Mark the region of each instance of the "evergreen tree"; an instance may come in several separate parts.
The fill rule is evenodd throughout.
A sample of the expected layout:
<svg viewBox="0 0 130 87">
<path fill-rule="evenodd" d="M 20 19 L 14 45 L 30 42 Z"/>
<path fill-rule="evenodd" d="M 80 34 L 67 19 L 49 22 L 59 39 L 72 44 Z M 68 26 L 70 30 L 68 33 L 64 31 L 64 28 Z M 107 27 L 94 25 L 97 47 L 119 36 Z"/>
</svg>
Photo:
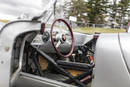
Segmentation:
<svg viewBox="0 0 130 87">
<path fill-rule="evenodd" d="M 108 0 L 88 0 L 87 3 L 86 2 L 88 16 L 90 23 L 101 24 L 101 23 L 105 23 L 104 17 L 105 19 L 106 15 L 105 15 L 107 12 L 108 4 Z"/>
<path fill-rule="evenodd" d="M 118 11 L 117 13 L 118 9 L 118 5 L 117 0 L 113 0 L 109 6 L 110 10 L 109 12 L 110 16 L 113 20 L 112 21 L 116 22 L 117 18 Z"/>
<path fill-rule="evenodd" d="M 87 9 L 85 5 L 85 1 L 83 0 L 71 0 L 70 6 L 68 14 L 70 14 L 67 16 L 73 16 L 77 17 L 78 21 L 85 21 L 86 16 L 83 14 L 86 13 L 86 9 Z"/>
<path fill-rule="evenodd" d="M 130 22 L 129 18 L 127 21 L 125 18 L 126 16 L 128 18 L 130 14 L 130 1 L 128 0 L 123 0 L 119 1 L 118 7 L 119 19 L 121 19 L 117 21 L 121 24 L 127 24 L 128 22 L 129 20 Z"/>
<path fill-rule="evenodd" d="M 108 0 L 71 0 L 71 2 L 65 6 L 68 8 L 67 13 L 68 18 L 69 16 L 73 16 L 77 17 L 78 21 L 83 22 L 83 21 L 95 24 L 102 24 L 106 23 L 105 18 L 106 16 L 110 16 L 112 19 L 112 21 L 116 22 L 117 24 L 117 22 L 121 24 L 124 20 L 125 17 L 127 17 L 127 19 L 130 14 L 130 0 L 119 0 L 121 1 L 115 0 L 112 1 Z M 128 21 L 130 21 L 129 18 Z"/>
</svg>

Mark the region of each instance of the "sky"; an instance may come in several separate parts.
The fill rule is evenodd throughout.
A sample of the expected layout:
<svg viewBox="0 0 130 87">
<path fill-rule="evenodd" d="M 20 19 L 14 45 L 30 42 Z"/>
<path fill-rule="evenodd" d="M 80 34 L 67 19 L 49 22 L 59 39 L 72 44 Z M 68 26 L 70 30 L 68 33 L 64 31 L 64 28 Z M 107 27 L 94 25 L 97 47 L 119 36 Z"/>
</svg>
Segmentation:
<svg viewBox="0 0 130 87">
<path fill-rule="evenodd" d="M 16 19 L 22 15 L 24 14 L 28 14 L 30 16 L 38 15 L 38 14 L 42 13 L 44 8 L 48 3 L 50 0 L 0 0 L 0 19 L 6 19 L 11 20 Z M 64 0 L 58 0 L 58 2 L 63 4 Z"/>
<path fill-rule="evenodd" d="M 45 5 L 43 6 L 42 0 L 0 0 L 0 19 L 6 19 L 10 20 L 18 18 L 21 14 L 26 13 L 24 14 L 28 14 L 32 16 L 32 15 L 36 15 L 42 12 L 42 10 Z"/>
<path fill-rule="evenodd" d="M 16 19 L 22 15 L 24 14 L 28 14 L 30 16 L 38 15 L 38 14 L 42 13 L 43 9 L 48 3 L 50 0 L 0 0 L 0 19 L 6 19 L 11 20 Z M 57 1 L 61 4 L 63 4 L 64 1 L 71 1 L 69 0 L 59 0 Z"/>
</svg>

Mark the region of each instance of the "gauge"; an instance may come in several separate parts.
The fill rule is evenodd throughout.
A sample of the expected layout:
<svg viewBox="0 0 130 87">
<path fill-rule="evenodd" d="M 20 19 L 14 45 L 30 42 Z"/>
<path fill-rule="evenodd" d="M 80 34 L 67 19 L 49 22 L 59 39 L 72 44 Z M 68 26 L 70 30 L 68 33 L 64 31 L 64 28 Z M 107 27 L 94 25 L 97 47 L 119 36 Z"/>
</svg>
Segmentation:
<svg viewBox="0 0 130 87">
<path fill-rule="evenodd" d="M 47 31 L 45 31 L 42 36 L 42 38 L 43 42 L 47 42 L 49 40 L 50 36 L 49 32 Z"/>
</svg>

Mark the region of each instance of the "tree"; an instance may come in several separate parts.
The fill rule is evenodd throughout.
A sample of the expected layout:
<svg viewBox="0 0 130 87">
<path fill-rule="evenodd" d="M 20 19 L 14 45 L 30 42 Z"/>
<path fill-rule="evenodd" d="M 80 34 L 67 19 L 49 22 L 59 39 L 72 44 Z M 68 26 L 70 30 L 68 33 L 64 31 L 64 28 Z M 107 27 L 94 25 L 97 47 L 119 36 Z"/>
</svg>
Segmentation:
<svg viewBox="0 0 130 87">
<path fill-rule="evenodd" d="M 80 22 L 85 21 L 89 22 L 88 21 L 91 23 L 97 23 L 95 24 L 101 23 L 105 23 L 104 17 L 105 19 L 106 15 L 103 15 L 107 13 L 108 4 L 108 0 L 86 0 L 88 1 L 82 0 L 71 0 L 71 4 L 69 5 L 71 5 L 68 13 L 69 15 L 67 16 L 73 16 L 77 17 L 78 21 L 82 21 Z"/>
<path fill-rule="evenodd" d="M 127 17 L 129 17 L 130 5 L 130 1 L 128 0 L 122 0 L 120 1 L 119 2 L 118 7 L 119 19 L 121 20 L 117 21 L 121 24 L 127 24 L 128 23 L 129 19 L 128 21 L 125 21 L 125 17 L 129 18 Z M 128 22 L 127 23 L 126 23 L 124 22 Z"/>
<path fill-rule="evenodd" d="M 98 23 L 102 24 L 100 23 L 105 23 L 104 17 L 105 19 L 106 15 L 105 15 L 107 12 L 108 4 L 108 0 L 88 0 L 86 3 L 88 18 L 89 18 L 89 22 L 91 23 L 100 24 Z"/>
<path fill-rule="evenodd" d="M 118 7 L 117 0 L 113 0 L 112 2 L 113 3 L 109 5 L 110 11 L 109 12 L 110 16 L 113 20 L 112 21 L 116 22 L 117 13 Z"/>
<path fill-rule="evenodd" d="M 110 12 L 109 10 L 110 14 L 110 16 L 114 19 L 111 21 L 113 21 L 121 25 L 122 24 L 126 24 L 128 23 L 125 23 L 129 21 L 128 16 L 130 15 L 129 10 L 130 12 L 130 1 L 128 0 L 123 0 L 117 1 L 119 0 L 113 0 L 113 2 L 110 6 Z M 128 20 L 126 20 L 127 17 Z"/>
<path fill-rule="evenodd" d="M 68 18 L 69 16 L 73 16 L 77 17 L 77 20 L 80 21 L 85 21 L 86 20 L 86 16 L 83 14 L 86 13 L 86 9 L 87 9 L 85 5 L 85 1 L 83 0 L 71 0 L 70 5 L 70 6 L 68 14 Z"/>
<path fill-rule="evenodd" d="M 105 17 L 106 18 L 108 15 L 111 19 L 112 22 L 113 20 L 113 22 L 121 24 L 123 22 L 124 24 L 124 20 L 127 20 L 124 18 L 129 18 L 130 12 L 130 0 L 112 0 L 114 1 L 108 0 L 71 0 L 71 1 L 67 7 L 69 7 L 69 9 L 67 13 L 69 18 L 69 16 L 73 16 L 77 17 L 78 21 L 83 22 L 83 21 L 96 24 L 102 24 L 106 23 Z M 130 21 L 129 19 L 126 21 Z"/>
</svg>

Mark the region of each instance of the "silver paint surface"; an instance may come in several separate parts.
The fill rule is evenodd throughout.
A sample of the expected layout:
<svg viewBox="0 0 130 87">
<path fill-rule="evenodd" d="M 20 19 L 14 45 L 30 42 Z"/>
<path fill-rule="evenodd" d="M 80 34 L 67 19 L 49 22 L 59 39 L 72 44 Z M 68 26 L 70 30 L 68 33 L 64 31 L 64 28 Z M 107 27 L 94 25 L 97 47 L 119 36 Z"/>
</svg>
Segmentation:
<svg viewBox="0 0 130 87">
<path fill-rule="evenodd" d="M 11 77 L 10 73 L 11 69 L 10 70 L 11 66 L 11 61 L 13 48 L 14 42 L 17 36 L 21 34 L 26 32 L 39 30 L 40 26 L 40 23 L 39 22 L 23 21 L 14 21 L 16 22 L 11 22 L 6 25 L 1 29 L 0 34 L 0 70 L 1 68 L 0 73 L 0 87 L 9 87 L 10 85 L 10 77 Z M 4 49 L 9 48 L 9 50 L 8 51 Z"/>
<path fill-rule="evenodd" d="M 125 59 L 126 59 L 128 64 L 129 60 L 130 59 L 126 58 L 124 58 L 124 54 L 123 56 L 122 52 L 119 39 L 120 38 L 122 46 L 123 51 L 126 51 L 123 44 L 127 41 L 127 44 L 130 44 L 130 43 L 129 39 L 128 41 L 129 35 L 126 35 L 125 38 L 127 39 L 123 40 L 122 40 L 124 36 L 122 33 L 121 36 L 117 34 L 101 34 L 97 42 L 96 47 L 95 61 L 95 65 L 96 65 L 94 69 L 94 78 L 92 82 L 92 87 L 130 87 L 130 76 L 127 65 L 125 61 Z M 129 53 L 128 50 L 130 51 L 129 46 L 130 48 L 130 46 L 127 45 L 127 51 L 125 55 L 130 56 L 130 54 L 127 53 Z"/>
<path fill-rule="evenodd" d="M 32 75 L 28 73 L 25 73 L 21 72 L 22 60 L 22 53 L 23 55 L 22 51 L 20 55 L 19 67 L 16 71 L 15 73 L 11 74 L 11 62 L 12 58 L 13 46 L 15 42 L 14 42 L 17 37 L 18 36 L 24 33 L 32 31 L 36 31 L 40 30 L 41 24 L 40 26 L 40 22 L 26 21 L 26 20 L 24 21 L 20 20 L 22 21 L 17 21 L 9 23 L 2 28 L 0 32 L 0 70 L 1 68 L 0 73 L 0 87 L 30 87 L 30 86 L 33 87 L 37 87 L 35 86 L 42 87 L 76 87 L 74 86 L 60 82 L 53 80 L 42 77 L 36 76 L 37 75 Z M 22 45 L 23 47 L 24 45 L 24 40 Z M 24 38 L 25 40 L 27 39 L 25 38 Z M 23 49 L 20 50 L 23 51 Z"/>
</svg>

